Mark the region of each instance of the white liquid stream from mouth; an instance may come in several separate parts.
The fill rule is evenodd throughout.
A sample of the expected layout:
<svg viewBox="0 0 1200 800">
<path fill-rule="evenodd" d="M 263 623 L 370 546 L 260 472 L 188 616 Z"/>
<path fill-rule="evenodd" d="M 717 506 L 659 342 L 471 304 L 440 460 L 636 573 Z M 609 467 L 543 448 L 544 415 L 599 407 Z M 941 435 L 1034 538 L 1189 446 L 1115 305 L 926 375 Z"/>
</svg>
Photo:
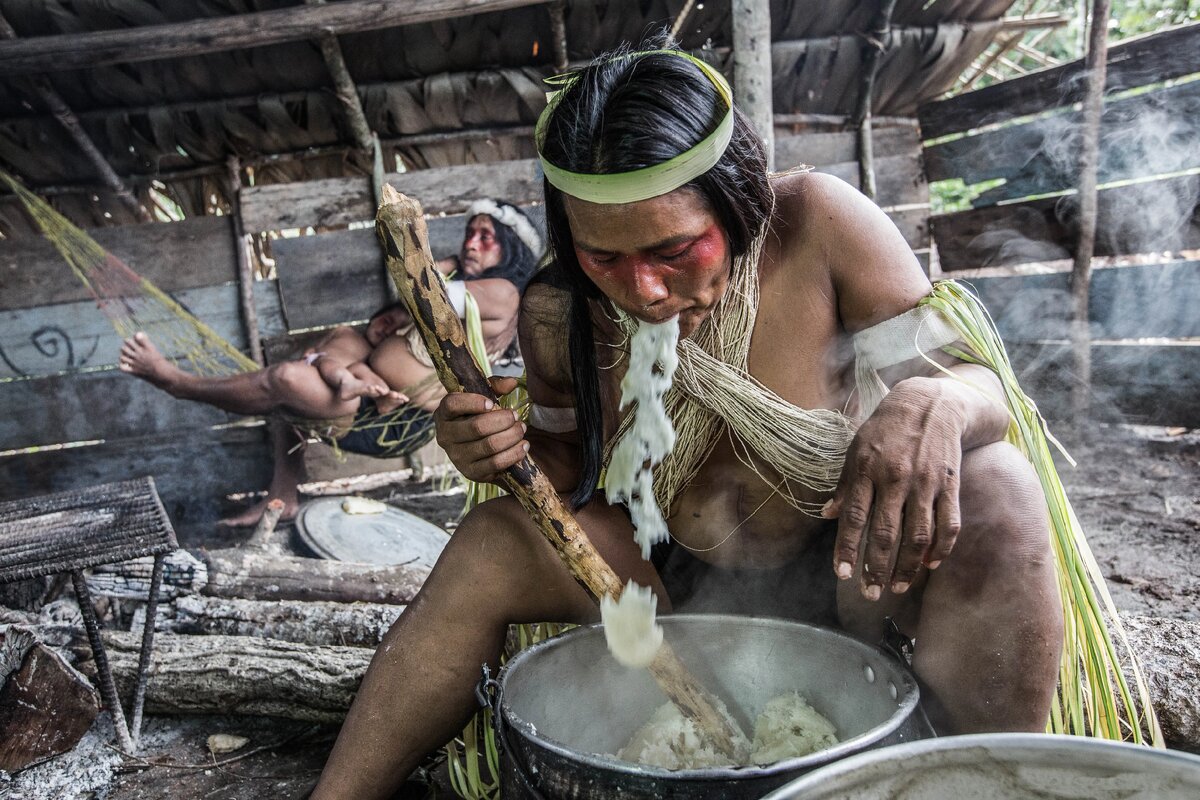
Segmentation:
<svg viewBox="0 0 1200 800">
<path fill-rule="evenodd" d="M 653 544 L 669 539 L 667 526 L 653 494 L 653 468 L 672 451 L 675 441 L 674 427 L 665 410 L 663 397 L 670 387 L 678 361 L 676 350 L 679 333 L 679 318 L 675 317 L 662 324 L 641 323 L 632 338 L 629 366 L 621 384 L 621 410 L 636 403 L 631 426 L 614 448 L 605 476 L 605 491 L 610 503 L 626 503 L 635 527 L 635 539 L 641 547 L 642 557 L 648 561 Z"/>
<path fill-rule="evenodd" d="M 670 538 L 667 526 L 653 493 L 653 468 L 671 452 L 675 442 L 674 428 L 665 410 L 663 396 L 670 387 L 678 361 L 676 350 L 679 333 L 679 321 L 676 317 L 662 324 L 640 323 L 631 341 L 629 366 L 621 385 L 621 410 L 635 404 L 632 425 L 614 448 L 606 473 L 605 490 L 609 503 L 625 503 L 629 509 L 643 558 L 649 559 L 652 545 Z M 630 581 L 618 601 L 608 596 L 601 599 L 601 614 L 608 648 L 619 663 L 631 667 L 646 667 L 652 662 L 663 640 L 663 629 L 655 623 L 657 599 L 649 589 Z"/>
</svg>

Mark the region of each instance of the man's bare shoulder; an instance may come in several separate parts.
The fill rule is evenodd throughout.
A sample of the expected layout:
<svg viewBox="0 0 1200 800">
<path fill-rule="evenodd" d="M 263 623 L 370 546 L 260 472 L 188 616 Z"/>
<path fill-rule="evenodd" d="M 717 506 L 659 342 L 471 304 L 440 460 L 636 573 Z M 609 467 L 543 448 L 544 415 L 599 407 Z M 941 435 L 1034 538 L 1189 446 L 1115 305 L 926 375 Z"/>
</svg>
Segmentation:
<svg viewBox="0 0 1200 800">
<path fill-rule="evenodd" d="M 777 204 L 788 225 L 802 232 L 801 240 L 790 252 L 802 254 L 794 258 L 821 265 L 826 273 L 844 326 L 852 333 L 909 309 L 928 291 L 929 284 L 909 246 L 890 218 L 873 202 L 848 183 L 832 175 L 811 172 L 782 176 L 777 187 Z"/>
</svg>

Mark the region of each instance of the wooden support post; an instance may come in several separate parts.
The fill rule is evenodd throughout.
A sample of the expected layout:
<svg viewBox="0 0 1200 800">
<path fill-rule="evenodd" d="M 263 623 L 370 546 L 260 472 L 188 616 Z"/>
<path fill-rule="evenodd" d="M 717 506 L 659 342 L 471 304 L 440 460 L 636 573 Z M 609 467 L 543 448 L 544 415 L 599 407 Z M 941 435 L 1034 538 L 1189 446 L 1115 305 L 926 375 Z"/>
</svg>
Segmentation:
<svg viewBox="0 0 1200 800">
<path fill-rule="evenodd" d="M 498 399 L 467 347 L 465 329 L 449 301 L 429 247 L 427 229 L 421 204 L 385 185 L 385 202 L 378 211 L 376 229 L 387 258 L 389 270 L 434 362 L 441 381 L 449 392 L 471 392 Z M 576 582 L 596 601 L 607 595 L 619 599 L 623 589 L 621 580 L 601 556 L 536 463 L 527 456 L 518 464 L 508 469 L 500 482 L 518 500 L 551 544 Z M 716 748 L 726 754 L 734 753 L 735 730 L 733 721 L 717 712 L 716 698 L 691 676 L 668 643 L 664 642 L 648 669 L 664 693 Z"/>
<path fill-rule="evenodd" d="M 116 195 L 131 213 L 141 222 L 154 222 L 153 218 L 119 177 L 83 128 L 77 117 L 51 84 L 44 77 L 34 77 L 17 83 L 23 84 L 27 92 L 40 98 L 51 114 L 64 128 L 97 171 L 106 189 Z M 0 12 L 0 40 L 14 40 L 18 38 L 16 32 Z"/>
<path fill-rule="evenodd" d="M 684 6 L 677 15 L 670 29 L 670 36 L 678 41 L 680 33 L 696 3 L 696 0 L 687 0 Z"/>
<path fill-rule="evenodd" d="M 251 358 L 260 366 L 265 366 L 265 362 L 254 299 L 254 284 L 255 280 L 249 259 L 243 221 L 241 213 L 241 166 L 236 156 L 231 156 L 226 163 L 226 173 L 230 201 L 232 208 L 231 218 L 234 242 L 234 248 L 238 270 L 238 288 L 243 324 L 250 351 Z"/>
<path fill-rule="evenodd" d="M 852 121 L 858 131 L 859 170 L 861 192 L 874 201 L 877 195 L 874 167 L 872 127 L 872 106 L 875 77 L 883 54 L 887 48 L 890 37 L 890 21 L 897 0 L 883 0 L 863 45 L 859 92 L 856 110 Z"/>
<path fill-rule="evenodd" d="M 565 20 L 565 11 L 566 5 L 565 0 L 557 0 L 548 6 L 551 23 L 554 66 L 556 72 L 562 73 L 567 71 L 569 62 Z"/>
<path fill-rule="evenodd" d="M 1082 424 L 1087 418 L 1090 408 L 1091 379 L 1089 309 L 1091 263 L 1094 251 L 1097 220 L 1097 185 L 1099 133 L 1106 79 L 1107 45 L 1107 30 L 1111 9 L 1111 0 L 1093 0 L 1088 50 L 1085 60 L 1086 91 L 1082 106 L 1082 118 L 1078 193 L 1079 207 L 1079 228 L 1071 278 L 1073 309 L 1071 332 L 1075 382 L 1072 387 L 1073 416 L 1076 424 Z"/>
<path fill-rule="evenodd" d="M 324 30 L 317 38 L 325 63 L 333 81 L 336 95 L 342 107 L 345 119 L 349 127 L 354 141 L 358 148 L 368 152 L 372 147 L 372 132 L 366 119 L 357 88 L 348 70 L 336 34 L 330 30 Z M 305 0 L 306 4 L 312 6 L 324 5 L 327 0 Z"/>
<path fill-rule="evenodd" d="M 732 9 L 734 86 L 733 97 L 738 106 L 747 116 L 763 142 L 769 171 L 774 170 L 774 137 L 772 83 L 770 6 L 768 0 L 733 0 Z"/>
</svg>

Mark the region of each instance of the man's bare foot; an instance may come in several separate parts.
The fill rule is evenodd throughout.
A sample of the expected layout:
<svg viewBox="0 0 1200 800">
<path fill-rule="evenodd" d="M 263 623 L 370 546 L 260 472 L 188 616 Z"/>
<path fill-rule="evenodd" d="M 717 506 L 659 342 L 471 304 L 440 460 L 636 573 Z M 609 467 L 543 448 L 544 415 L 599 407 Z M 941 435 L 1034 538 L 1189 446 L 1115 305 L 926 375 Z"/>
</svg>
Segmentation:
<svg viewBox="0 0 1200 800">
<path fill-rule="evenodd" d="M 375 403 L 379 414 L 387 414 L 404 404 L 409 402 L 408 396 L 398 391 L 394 391 L 386 390 L 385 393 L 376 398 Z"/>
<path fill-rule="evenodd" d="M 140 331 L 124 341 L 121 348 L 118 366 L 120 370 L 143 379 L 159 388 L 170 392 L 172 387 L 185 373 L 163 355 L 151 341 L 146 333 Z"/>
<path fill-rule="evenodd" d="M 267 504 L 271 498 L 267 498 L 255 504 L 241 513 L 219 520 L 217 524 L 222 527 L 241 528 L 248 528 L 255 527 L 265 512 Z M 293 520 L 298 512 L 299 502 L 297 496 L 290 499 L 284 499 L 284 509 L 279 519 L 280 523 Z"/>
</svg>

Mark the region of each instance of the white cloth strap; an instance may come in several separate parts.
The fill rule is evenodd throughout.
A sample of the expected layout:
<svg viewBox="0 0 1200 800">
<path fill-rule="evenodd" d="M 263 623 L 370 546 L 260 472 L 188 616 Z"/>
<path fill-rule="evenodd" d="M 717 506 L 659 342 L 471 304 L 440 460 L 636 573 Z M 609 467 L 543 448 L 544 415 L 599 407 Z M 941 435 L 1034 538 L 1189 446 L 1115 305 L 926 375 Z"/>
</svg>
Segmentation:
<svg viewBox="0 0 1200 800">
<path fill-rule="evenodd" d="M 531 402 L 528 421 L 532 427 L 551 433 L 564 433 L 576 430 L 577 426 L 576 410 L 572 407 L 561 408 L 544 406 Z"/>
<path fill-rule="evenodd" d="M 456 314 L 460 319 L 465 317 L 466 309 L 466 300 L 467 288 L 465 282 L 458 280 L 446 282 L 445 287 L 446 295 L 452 306 Z"/>
<path fill-rule="evenodd" d="M 921 304 L 911 310 L 859 332 L 853 338 L 856 360 L 855 366 L 856 382 L 860 395 L 861 417 L 866 418 L 875 410 L 889 390 L 877 374 L 879 370 L 895 365 L 949 345 L 961 338 L 956 329 L 937 310 Z"/>
</svg>

